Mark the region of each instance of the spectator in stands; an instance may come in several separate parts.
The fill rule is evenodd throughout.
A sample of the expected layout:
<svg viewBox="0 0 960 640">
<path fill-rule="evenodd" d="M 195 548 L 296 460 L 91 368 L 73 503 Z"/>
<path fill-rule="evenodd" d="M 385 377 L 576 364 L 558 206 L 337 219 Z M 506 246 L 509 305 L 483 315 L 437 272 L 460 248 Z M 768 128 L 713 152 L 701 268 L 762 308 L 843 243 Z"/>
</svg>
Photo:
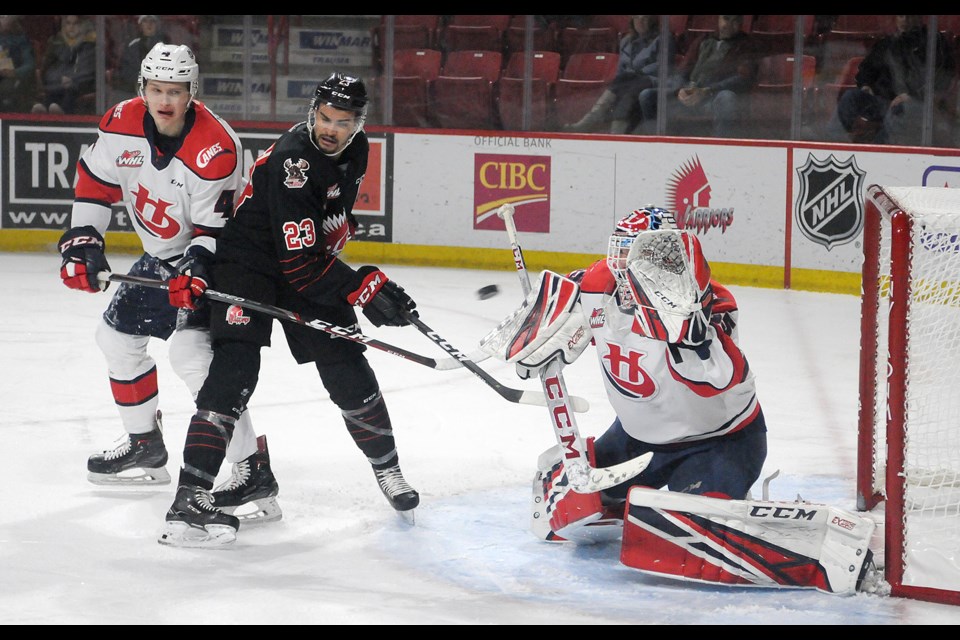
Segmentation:
<svg viewBox="0 0 960 640">
<path fill-rule="evenodd" d="M 896 15 L 896 32 L 877 41 L 860 64 L 855 80 L 857 86 L 844 92 L 838 101 L 837 108 L 826 128 L 826 135 L 829 140 L 847 142 L 908 145 L 921 143 L 922 112 L 926 91 L 927 29 L 920 15 Z M 935 101 L 952 84 L 956 65 L 951 46 L 942 33 L 938 33 L 935 49 L 934 90 Z"/>
<path fill-rule="evenodd" d="M 161 30 L 161 18 L 156 15 L 140 15 L 138 19 L 139 36 L 130 41 L 123 50 L 119 60 L 119 64 L 112 77 L 112 87 L 114 91 L 112 104 L 137 96 L 138 84 L 141 62 L 158 42 L 170 42 L 169 36 Z"/>
<path fill-rule="evenodd" d="M 743 29 L 744 15 L 719 15 L 718 29 L 692 44 L 679 68 L 679 72 L 667 88 L 670 93 L 667 104 L 671 114 L 681 120 L 688 115 L 708 115 L 712 117 L 712 135 L 719 137 L 731 137 L 737 133 L 736 126 L 739 122 L 750 90 L 756 83 L 758 68 L 758 52 L 753 41 Z M 654 133 L 657 113 L 658 88 L 641 90 L 639 101 L 643 119 L 635 133 Z"/>
<path fill-rule="evenodd" d="M 35 73 L 36 65 L 33 47 L 17 15 L 1 15 L 0 20 L 0 112 L 22 112 L 27 111 L 35 93 Z"/>
<path fill-rule="evenodd" d="M 96 35 L 89 21 L 78 15 L 61 15 L 60 20 L 60 31 L 48 40 L 41 66 L 41 98 L 33 107 L 32 112 L 58 114 L 93 113 L 94 103 L 90 99 L 86 105 L 81 98 L 92 95 L 95 91 L 96 59 Z"/>
<path fill-rule="evenodd" d="M 565 131 L 582 132 L 592 131 L 600 124 L 610 121 L 610 133 L 621 134 L 633 129 L 638 123 L 640 112 L 637 99 L 641 91 L 658 85 L 659 63 L 661 46 L 660 15 L 634 15 L 630 22 L 630 30 L 621 40 L 619 47 L 619 56 L 616 76 L 587 114 L 577 122 L 564 127 Z M 666 44 L 668 60 L 672 60 L 676 50 L 676 43 L 670 33 Z"/>
</svg>

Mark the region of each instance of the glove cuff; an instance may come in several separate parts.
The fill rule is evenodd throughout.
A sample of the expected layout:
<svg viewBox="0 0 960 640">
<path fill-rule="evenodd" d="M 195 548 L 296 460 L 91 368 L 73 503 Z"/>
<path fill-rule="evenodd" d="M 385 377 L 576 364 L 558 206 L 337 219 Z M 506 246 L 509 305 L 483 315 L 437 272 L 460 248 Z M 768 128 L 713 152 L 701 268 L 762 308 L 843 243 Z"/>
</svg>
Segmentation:
<svg viewBox="0 0 960 640">
<path fill-rule="evenodd" d="M 389 280 L 385 274 L 376 267 L 366 266 L 356 271 L 360 281 L 353 291 L 347 294 L 346 299 L 352 305 L 358 306 L 362 309 L 374 298 L 379 291 Z"/>
<path fill-rule="evenodd" d="M 105 242 L 102 236 L 96 228 L 91 225 L 85 225 L 72 228 L 64 232 L 58 241 L 59 252 L 62 254 L 71 249 L 84 246 L 96 246 L 101 252 L 105 252 Z"/>
</svg>

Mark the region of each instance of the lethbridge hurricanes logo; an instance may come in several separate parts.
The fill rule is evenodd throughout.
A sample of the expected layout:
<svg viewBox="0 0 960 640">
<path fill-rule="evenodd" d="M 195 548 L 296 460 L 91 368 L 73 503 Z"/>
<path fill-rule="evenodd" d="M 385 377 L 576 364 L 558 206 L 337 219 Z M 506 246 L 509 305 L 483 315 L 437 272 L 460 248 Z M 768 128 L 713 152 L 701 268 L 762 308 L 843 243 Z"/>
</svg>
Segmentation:
<svg viewBox="0 0 960 640">
<path fill-rule="evenodd" d="M 866 174 L 856 165 L 855 156 L 851 155 L 846 161 L 840 162 L 831 154 L 827 160 L 819 160 L 809 155 L 806 164 L 798 170 L 800 184 L 796 210 L 796 221 L 802 233 L 810 240 L 826 247 L 828 251 L 834 246 L 850 242 L 861 232 L 864 216 L 863 184 Z"/>
<path fill-rule="evenodd" d="M 550 171 L 551 158 L 546 156 L 475 154 L 474 214 L 474 229 L 505 230 L 504 222 L 496 213 L 501 206 L 508 203 L 514 205 L 516 212 L 516 226 L 518 231 L 548 233 L 550 229 L 549 209 L 551 176 Z"/>
</svg>

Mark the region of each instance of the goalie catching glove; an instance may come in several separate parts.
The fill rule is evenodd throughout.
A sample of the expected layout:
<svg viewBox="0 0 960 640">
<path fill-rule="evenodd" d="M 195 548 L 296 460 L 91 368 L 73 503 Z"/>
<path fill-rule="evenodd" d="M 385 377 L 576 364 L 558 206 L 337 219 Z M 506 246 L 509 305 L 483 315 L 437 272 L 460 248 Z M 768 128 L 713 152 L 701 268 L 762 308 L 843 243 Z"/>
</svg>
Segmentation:
<svg viewBox="0 0 960 640">
<path fill-rule="evenodd" d="M 647 337 L 673 344 L 697 345 L 705 341 L 714 298 L 710 267 L 703 254 L 698 238 L 690 233 L 677 230 L 659 230 L 641 233 L 633 241 L 626 259 L 625 268 L 613 271 L 618 280 L 627 287 L 635 305 L 634 331 Z"/>
<path fill-rule="evenodd" d="M 101 271 L 111 271 L 104 254 L 105 244 L 103 237 L 93 226 L 87 225 L 66 230 L 57 243 L 62 257 L 60 274 L 63 283 L 70 288 L 94 293 L 108 289 L 109 281 L 99 282 L 97 276 Z"/>
<path fill-rule="evenodd" d="M 538 286 L 533 289 L 521 306 L 481 340 L 480 347 L 486 353 L 500 360 L 517 364 L 518 376 L 525 378 L 557 356 L 566 364 L 572 364 L 590 343 L 592 335 L 581 311 L 579 301 L 580 289 L 578 284 L 570 279 L 550 271 L 543 271 L 540 276 Z"/>
<path fill-rule="evenodd" d="M 176 267 L 178 274 L 171 279 L 168 286 L 169 300 L 170 304 L 176 307 L 195 310 L 210 282 L 208 267 L 213 258 L 213 254 L 206 248 L 198 245 L 193 245 L 188 248 Z"/>
<path fill-rule="evenodd" d="M 405 326 L 410 324 L 408 316 L 416 316 L 416 304 L 400 285 L 388 279 L 384 273 L 374 266 L 364 266 L 357 271 L 358 281 L 345 297 L 351 305 L 360 306 L 364 314 L 375 326 Z"/>
</svg>

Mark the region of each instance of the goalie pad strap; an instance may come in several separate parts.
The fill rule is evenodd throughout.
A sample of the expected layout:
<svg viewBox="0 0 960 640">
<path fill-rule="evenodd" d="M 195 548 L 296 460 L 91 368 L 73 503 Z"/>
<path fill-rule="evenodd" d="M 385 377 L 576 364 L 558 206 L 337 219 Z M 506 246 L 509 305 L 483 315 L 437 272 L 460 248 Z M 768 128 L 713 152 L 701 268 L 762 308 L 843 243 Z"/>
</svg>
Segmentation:
<svg viewBox="0 0 960 640">
<path fill-rule="evenodd" d="M 869 543 L 876 523 L 854 513 L 820 504 L 761 501 L 724 500 L 694 495 L 635 487 L 629 493 L 621 551 L 621 563 L 648 573 L 688 580 L 742 586 L 758 586 L 780 588 L 813 588 L 828 593 L 847 595 L 854 593 L 864 565 L 870 558 Z"/>
</svg>

